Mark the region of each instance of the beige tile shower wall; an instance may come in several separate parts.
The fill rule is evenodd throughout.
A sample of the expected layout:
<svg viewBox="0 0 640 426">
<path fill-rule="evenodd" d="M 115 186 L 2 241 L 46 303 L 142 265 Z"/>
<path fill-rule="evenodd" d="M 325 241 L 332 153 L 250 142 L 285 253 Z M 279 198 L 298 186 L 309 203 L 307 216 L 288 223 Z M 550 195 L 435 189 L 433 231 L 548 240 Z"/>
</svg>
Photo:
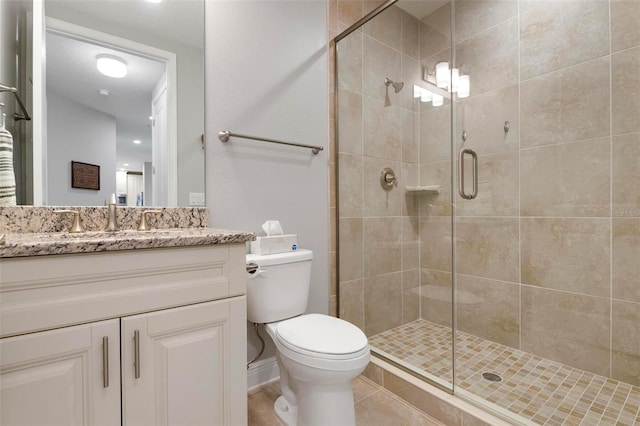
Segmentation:
<svg viewBox="0 0 640 426">
<path fill-rule="evenodd" d="M 413 97 L 413 83 L 419 79 L 419 20 L 393 5 L 339 43 L 337 50 L 338 64 L 338 150 L 339 262 L 340 316 L 358 326 L 371 335 L 414 320 L 420 317 L 419 288 L 419 225 L 417 199 L 405 193 L 405 186 L 418 184 L 417 128 L 419 119 Z M 337 16 L 339 29 L 344 29 L 383 2 L 339 2 Z M 379 176 L 383 167 L 390 167 L 397 173 L 397 186 L 386 192 L 380 185 Z M 384 85 L 384 77 L 404 82 L 404 88 L 398 93 Z"/>
<path fill-rule="evenodd" d="M 455 2 L 456 60 L 461 72 L 471 76 L 471 97 L 455 103 L 455 147 L 460 149 L 462 129 L 470 135 L 466 145 L 479 154 L 479 197 L 467 202 L 455 195 L 458 304 L 458 328 L 467 332 L 573 366 L 640 385 L 640 112 L 640 4 L 637 0 L 521 1 L 460 0 Z M 451 264 L 447 249 L 451 239 L 448 193 L 422 200 L 420 206 L 421 286 L 428 289 L 421 299 L 421 317 L 444 325 L 450 322 L 442 298 L 428 296 L 449 283 Z M 420 183 L 449 185 L 448 109 L 426 108 L 420 115 Z M 448 5 L 422 20 L 420 38 L 421 64 L 430 67 L 449 56 Z M 510 121 L 510 132 L 503 132 L 504 121 Z"/>
<path fill-rule="evenodd" d="M 470 137 L 466 145 L 480 153 L 480 194 L 475 201 L 462 201 L 456 194 L 458 259 L 458 326 L 466 332 L 635 384 L 640 384 L 640 261 L 640 54 L 640 2 L 633 0 L 557 1 L 519 0 L 456 1 L 456 64 L 472 78 L 471 97 L 455 105 L 456 150 L 460 147 L 460 133 L 465 129 Z M 450 8 L 447 4 L 418 23 L 397 9 L 340 43 L 339 79 L 340 155 L 340 315 L 371 333 L 417 316 L 444 324 L 450 324 L 451 230 L 449 108 L 415 107 L 409 86 L 420 78 L 422 65 L 432 68 L 439 60 L 450 60 Z M 400 165 L 402 180 L 443 186 L 440 196 L 376 198 L 377 170 L 368 170 L 386 161 Z M 329 1 L 329 31 L 334 36 L 373 9 L 381 2 Z M 406 85 L 398 104 L 391 93 L 392 109 L 384 109 L 384 88 L 377 79 L 380 73 L 399 72 Z M 383 241 L 386 232 L 374 230 L 385 219 L 401 218 L 402 237 Z M 365 270 L 365 261 L 373 265 L 382 252 L 401 249 L 400 271 L 397 256 L 376 268 L 373 275 Z M 547 337 L 558 323 L 560 339 Z M 387 26 L 399 24 L 403 30 L 395 34 Z M 331 129 L 337 124 L 335 110 L 330 116 Z M 510 121 L 510 132 L 503 132 L 504 121 Z M 401 298 L 389 290 L 403 291 Z"/>
</svg>

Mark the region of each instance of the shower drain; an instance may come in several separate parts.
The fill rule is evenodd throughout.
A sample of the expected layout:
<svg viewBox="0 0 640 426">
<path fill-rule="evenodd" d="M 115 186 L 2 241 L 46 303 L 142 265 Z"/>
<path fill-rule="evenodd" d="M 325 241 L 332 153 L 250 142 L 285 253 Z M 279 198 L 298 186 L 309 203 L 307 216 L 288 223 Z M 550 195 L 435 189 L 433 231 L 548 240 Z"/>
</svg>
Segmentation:
<svg viewBox="0 0 640 426">
<path fill-rule="evenodd" d="M 486 372 L 482 374 L 482 377 L 487 380 L 494 382 L 501 382 L 502 380 L 501 376 L 498 375 L 498 374 Z"/>
</svg>

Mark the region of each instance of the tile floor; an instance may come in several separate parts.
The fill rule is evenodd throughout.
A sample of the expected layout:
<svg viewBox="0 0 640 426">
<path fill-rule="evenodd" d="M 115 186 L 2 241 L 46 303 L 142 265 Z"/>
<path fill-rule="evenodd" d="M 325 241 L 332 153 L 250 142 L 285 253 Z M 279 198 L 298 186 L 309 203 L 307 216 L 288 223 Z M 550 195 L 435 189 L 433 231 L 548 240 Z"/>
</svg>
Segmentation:
<svg viewBox="0 0 640 426">
<path fill-rule="evenodd" d="M 456 384 L 458 392 L 477 396 L 536 424 L 563 425 L 640 425 L 640 388 L 602 376 L 580 370 L 462 332 L 457 332 L 456 349 L 458 356 L 456 362 Z M 368 338 L 370 345 L 380 354 L 397 362 L 405 363 L 428 372 L 441 382 L 452 382 L 451 329 L 423 320 L 418 320 Z M 483 372 L 498 373 L 502 378 L 502 382 L 492 382 L 481 377 Z"/>
<path fill-rule="evenodd" d="M 409 405 L 385 389 L 363 377 L 358 377 L 353 381 L 353 385 L 356 415 L 356 424 L 363 426 L 443 426 L 441 423 L 431 418 L 421 411 Z M 273 383 L 249 393 L 248 406 L 248 426 L 277 426 L 281 425 L 273 409 L 273 404 L 280 394 L 278 383 Z"/>
</svg>

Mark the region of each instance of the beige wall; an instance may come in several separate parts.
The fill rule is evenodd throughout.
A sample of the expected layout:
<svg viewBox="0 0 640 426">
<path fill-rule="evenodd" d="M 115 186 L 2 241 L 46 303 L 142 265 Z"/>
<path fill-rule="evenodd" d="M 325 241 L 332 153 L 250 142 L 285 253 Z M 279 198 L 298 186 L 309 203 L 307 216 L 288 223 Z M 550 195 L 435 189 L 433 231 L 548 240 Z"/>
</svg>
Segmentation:
<svg viewBox="0 0 640 426">
<path fill-rule="evenodd" d="M 465 146 L 477 151 L 479 158 L 479 194 L 476 200 L 464 201 L 455 194 L 456 220 L 457 321 L 458 329 L 573 366 L 634 384 L 640 384 L 640 145 L 640 6 L 636 0 L 536 1 L 474 1 L 455 1 L 456 57 L 459 68 L 471 77 L 471 97 L 455 102 L 455 148 L 460 149 L 463 129 L 470 136 Z M 340 123 L 352 123 L 346 134 L 367 141 L 361 145 L 340 142 L 340 310 L 343 317 L 363 327 L 370 334 L 412 318 L 412 307 L 418 297 L 407 292 L 411 261 L 403 256 L 420 242 L 420 317 L 443 324 L 450 324 L 450 304 L 432 295 L 435 288 L 451 286 L 450 107 L 421 106 L 419 113 L 404 104 L 367 124 L 367 104 L 380 93 L 366 93 L 366 81 L 384 78 L 382 74 L 400 70 L 405 83 L 404 95 L 410 95 L 410 54 L 388 42 L 376 52 L 386 68 L 372 69 L 363 55 L 362 81 L 346 81 L 342 84 L 362 84 L 364 96 L 355 89 L 341 98 Z M 398 204 L 391 196 L 384 205 L 368 202 L 368 176 L 385 163 L 399 168 L 402 183 L 416 168 L 409 158 L 419 158 L 420 183 L 444 185 L 440 196 L 421 196 L 415 211 L 402 194 Z M 440 60 L 450 60 L 449 5 L 422 19 L 418 47 L 420 65 L 431 68 Z M 391 144 L 396 151 L 389 154 L 389 145 L 375 147 L 375 154 L 365 148 L 371 137 L 389 131 L 384 120 L 392 118 L 402 137 Z M 365 32 L 345 40 L 356 51 L 379 42 Z M 382 252 L 400 254 L 400 267 L 376 257 Z M 416 234 L 414 213 L 419 219 L 419 238 Z M 415 145 L 406 137 L 413 127 Z M 511 123 L 509 132 L 504 133 L 504 121 Z M 375 320 L 382 313 L 384 325 Z M 418 113 L 419 123 L 410 122 Z"/>
</svg>

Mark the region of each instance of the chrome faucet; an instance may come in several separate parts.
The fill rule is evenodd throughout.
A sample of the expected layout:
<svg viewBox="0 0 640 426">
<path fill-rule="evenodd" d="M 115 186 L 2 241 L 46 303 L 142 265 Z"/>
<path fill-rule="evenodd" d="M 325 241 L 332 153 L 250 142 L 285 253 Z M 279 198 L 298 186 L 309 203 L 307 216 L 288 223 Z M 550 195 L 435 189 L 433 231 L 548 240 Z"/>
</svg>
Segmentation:
<svg viewBox="0 0 640 426">
<path fill-rule="evenodd" d="M 84 227 L 82 224 L 79 211 L 62 209 L 64 210 L 54 210 L 53 213 L 60 214 L 68 213 L 73 214 L 73 221 L 68 231 L 70 233 L 84 233 L 85 231 Z"/>
<path fill-rule="evenodd" d="M 117 222 L 117 218 L 116 207 L 117 204 L 116 199 L 116 195 L 114 192 L 107 201 L 108 207 L 108 214 L 107 223 L 104 229 L 105 232 L 115 232 L 119 230 Z"/>
</svg>

